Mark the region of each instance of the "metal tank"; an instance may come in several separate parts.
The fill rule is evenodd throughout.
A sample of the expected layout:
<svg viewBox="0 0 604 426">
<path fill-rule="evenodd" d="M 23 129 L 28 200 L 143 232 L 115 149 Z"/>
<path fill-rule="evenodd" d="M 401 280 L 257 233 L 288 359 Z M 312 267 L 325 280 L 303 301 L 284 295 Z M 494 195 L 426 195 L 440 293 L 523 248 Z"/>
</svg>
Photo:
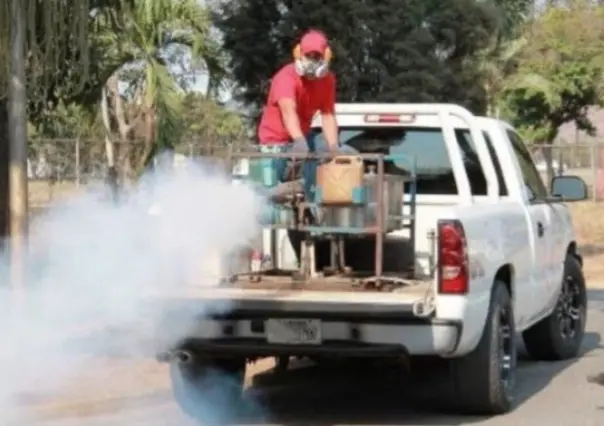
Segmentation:
<svg viewBox="0 0 604 426">
<path fill-rule="evenodd" d="M 363 228 L 373 227 L 377 226 L 377 199 L 376 195 L 377 181 L 377 175 L 374 170 L 371 170 L 363 175 L 363 184 L 365 192 L 365 201 L 362 205 L 342 207 L 336 206 L 323 208 L 323 225 L 331 227 L 340 227 Z M 382 210 L 384 217 L 385 232 L 390 232 L 401 228 L 402 224 L 402 211 L 405 177 L 400 175 L 384 174 L 384 195 L 383 199 L 384 207 Z"/>
</svg>

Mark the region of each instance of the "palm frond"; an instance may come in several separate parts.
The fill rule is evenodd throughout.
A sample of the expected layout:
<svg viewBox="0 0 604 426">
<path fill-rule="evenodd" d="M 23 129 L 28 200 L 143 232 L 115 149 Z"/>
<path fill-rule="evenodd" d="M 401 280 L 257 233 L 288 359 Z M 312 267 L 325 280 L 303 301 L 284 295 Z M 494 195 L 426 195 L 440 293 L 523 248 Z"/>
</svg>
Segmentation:
<svg viewBox="0 0 604 426">
<path fill-rule="evenodd" d="M 189 52 L 193 63 L 191 69 L 201 68 L 209 74 L 209 89 L 212 93 L 218 90 L 226 79 L 225 58 L 215 37 L 211 32 L 211 18 L 209 9 L 196 0 L 131 0 L 131 4 L 123 10 L 121 16 L 100 15 L 95 21 L 96 30 L 99 34 L 98 42 L 108 57 L 107 61 L 116 61 L 121 68 L 120 79 L 129 81 L 137 94 L 130 94 L 129 100 L 139 99 L 142 110 L 154 117 L 156 144 L 160 146 L 168 146 L 178 133 L 182 114 L 182 91 L 179 85 L 181 77 L 172 73 L 178 64 L 174 59 L 175 46 L 187 47 L 183 51 Z M 119 26 L 119 35 L 113 30 Z"/>
</svg>

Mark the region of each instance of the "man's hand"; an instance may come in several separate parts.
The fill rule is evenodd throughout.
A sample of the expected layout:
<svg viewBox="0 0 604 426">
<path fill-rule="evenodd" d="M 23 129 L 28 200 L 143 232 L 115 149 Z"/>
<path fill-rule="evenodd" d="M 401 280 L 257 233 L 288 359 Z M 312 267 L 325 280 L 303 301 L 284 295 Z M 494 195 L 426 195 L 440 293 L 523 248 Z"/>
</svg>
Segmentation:
<svg viewBox="0 0 604 426">
<path fill-rule="evenodd" d="M 326 114 L 322 114 L 321 121 L 322 119 L 322 127 L 324 138 L 330 152 L 334 152 L 338 151 L 339 145 L 339 138 L 337 120 L 336 122 L 335 114 L 331 113 Z"/>
<path fill-rule="evenodd" d="M 304 137 L 294 138 L 291 150 L 292 153 L 298 153 L 296 154 L 304 153 L 308 153 L 309 151 L 308 142 L 306 138 Z"/>
</svg>

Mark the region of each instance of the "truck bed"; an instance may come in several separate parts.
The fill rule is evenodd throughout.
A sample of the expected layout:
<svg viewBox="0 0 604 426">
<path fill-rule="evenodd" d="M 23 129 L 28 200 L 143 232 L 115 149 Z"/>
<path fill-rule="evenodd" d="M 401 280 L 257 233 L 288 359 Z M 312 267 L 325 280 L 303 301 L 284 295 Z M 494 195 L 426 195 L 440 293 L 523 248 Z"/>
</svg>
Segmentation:
<svg viewBox="0 0 604 426">
<path fill-rule="evenodd" d="M 377 288 L 362 283 L 371 284 L 371 275 L 366 275 L 353 277 L 336 275 L 305 280 L 293 280 L 291 274 L 281 275 L 262 274 L 260 281 L 255 281 L 259 276 L 249 275 L 241 275 L 234 279 L 217 284 L 210 276 L 207 280 L 199 276 L 189 281 L 188 285 L 165 288 L 150 295 L 159 305 L 160 310 L 167 310 L 173 313 L 186 316 L 202 314 L 212 317 L 235 317 L 248 318 L 269 316 L 275 318 L 285 316 L 323 318 L 336 315 L 355 317 L 390 315 L 399 316 L 414 311 L 417 304 L 423 305 L 434 296 L 434 278 L 417 279 L 403 278 L 396 276 L 383 277 L 387 285 Z"/>
<path fill-rule="evenodd" d="M 330 277 L 294 283 L 290 278 L 282 277 L 265 277 L 259 282 L 252 282 L 245 276 L 238 280 L 218 286 L 205 286 L 202 282 L 178 288 L 166 289 L 159 292 L 153 292 L 153 298 L 158 297 L 163 300 L 162 304 L 171 301 L 169 304 L 181 302 L 185 305 L 193 307 L 204 301 L 214 301 L 211 305 L 219 310 L 222 303 L 231 307 L 242 303 L 256 305 L 257 303 L 266 304 L 301 303 L 314 305 L 314 309 L 318 309 L 323 306 L 332 308 L 336 305 L 345 310 L 347 305 L 363 306 L 371 311 L 379 305 L 383 307 L 390 306 L 394 309 L 400 309 L 402 303 L 410 303 L 429 297 L 433 291 L 431 279 L 419 280 L 405 280 L 405 284 L 378 290 L 374 288 L 366 288 L 350 279 L 344 279 L 340 277 Z"/>
<path fill-rule="evenodd" d="M 410 294 L 413 293 L 419 293 L 424 294 L 429 288 L 431 281 L 430 279 L 405 279 L 397 277 L 389 277 L 383 278 L 378 286 L 375 281 L 370 278 L 352 278 L 340 276 L 317 277 L 304 280 L 297 280 L 289 276 L 278 276 L 262 275 L 258 276 L 259 280 L 254 280 L 255 276 L 243 276 L 232 282 L 226 285 L 226 287 L 250 290 L 276 290 L 299 291 L 328 292 L 398 292 Z"/>
</svg>

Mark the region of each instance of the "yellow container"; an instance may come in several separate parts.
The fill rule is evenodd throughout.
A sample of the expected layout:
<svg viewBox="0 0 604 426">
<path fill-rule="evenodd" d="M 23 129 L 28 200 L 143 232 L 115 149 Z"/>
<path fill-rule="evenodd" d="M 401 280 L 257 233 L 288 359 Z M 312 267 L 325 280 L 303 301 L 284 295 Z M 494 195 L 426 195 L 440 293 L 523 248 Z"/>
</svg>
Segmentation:
<svg viewBox="0 0 604 426">
<path fill-rule="evenodd" d="M 355 156 L 339 156 L 326 163 L 317 167 L 317 180 L 316 187 L 320 195 L 320 203 L 323 205 L 341 205 L 354 204 L 355 200 L 355 194 L 363 185 L 364 168 L 362 158 Z"/>
</svg>

